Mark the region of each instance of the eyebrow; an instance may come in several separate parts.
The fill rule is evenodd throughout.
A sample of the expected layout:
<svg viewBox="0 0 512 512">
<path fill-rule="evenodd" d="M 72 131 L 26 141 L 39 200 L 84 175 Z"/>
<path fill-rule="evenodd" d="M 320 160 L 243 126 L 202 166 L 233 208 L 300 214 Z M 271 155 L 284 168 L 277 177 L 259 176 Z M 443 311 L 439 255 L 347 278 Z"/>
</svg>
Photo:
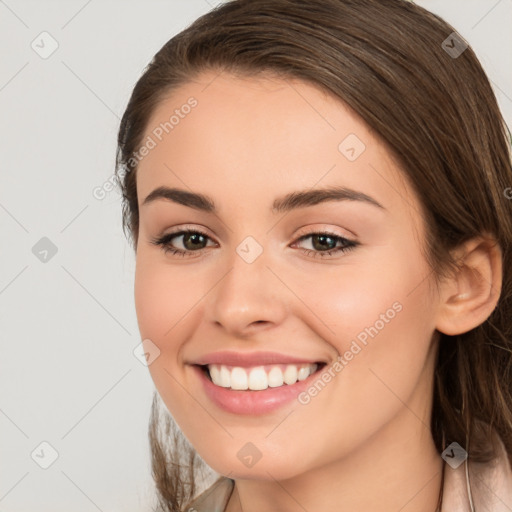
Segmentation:
<svg viewBox="0 0 512 512">
<path fill-rule="evenodd" d="M 327 188 L 298 191 L 292 192 L 274 200 L 272 207 L 272 213 L 279 213 L 288 212 L 295 209 L 311 206 L 329 201 L 341 201 L 345 200 L 362 202 L 379 208 L 385 210 L 384 206 L 372 197 L 364 193 L 346 187 L 338 186 L 327 187 Z M 164 186 L 160 186 L 152 191 L 144 200 L 142 205 L 146 205 L 158 199 L 162 199 L 186 206 L 201 211 L 209 213 L 216 213 L 217 209 L 212 198 L 203 194 L 192 192 L 177 188 L 171 188 Z"/>
</svg>

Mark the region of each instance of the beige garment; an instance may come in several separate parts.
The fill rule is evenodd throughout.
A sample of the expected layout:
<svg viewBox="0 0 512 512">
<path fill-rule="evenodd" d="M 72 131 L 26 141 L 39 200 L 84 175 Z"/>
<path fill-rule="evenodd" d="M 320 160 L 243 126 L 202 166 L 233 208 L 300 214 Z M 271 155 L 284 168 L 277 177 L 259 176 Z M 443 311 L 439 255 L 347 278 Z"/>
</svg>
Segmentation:
<svg viewBox="0 0 512 512">
<path fill-rule="evenodd" d="M 499 457 L 491 463 L 485 464 L 466 461 L 454 469 L 445 462 L 445 472 L 441 512 L 512 512 L 512 471 L 501 439 Z M 197 498 L 186 508 L 186 512 L 224 512 L 234 487 L 234 481 L 223 476 Z"/>
<path fill-rule="evenodd" d="M 512 512 L 512 472 L 503 443 L 499 438 L 499 457 L 492 462 L 487 464 L 467 461 L 454 470 L 445 462 L 445 475 L 442 508 L 440 512 Z"/>
</svg>

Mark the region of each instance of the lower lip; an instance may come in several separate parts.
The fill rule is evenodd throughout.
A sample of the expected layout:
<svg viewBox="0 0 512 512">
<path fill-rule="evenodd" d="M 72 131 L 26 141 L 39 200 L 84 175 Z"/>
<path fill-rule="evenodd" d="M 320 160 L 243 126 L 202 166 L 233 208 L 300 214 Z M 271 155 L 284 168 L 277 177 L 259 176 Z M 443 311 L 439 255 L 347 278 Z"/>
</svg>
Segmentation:
<svg viewBox="0 0 512 512">
<path fill-rule="evenodd" d="M 311 385 L 311 381 L 317 378 L 319 374 L 318 370 L 303 381 L 298 381 L 292 385 L 284 385 L 279 387 L 256 391 L 248 390 L 240 391 L 215 385 L 205 374 L 203 370 L 198 366 L 193 366 L 194 371 L 198 374 L 207 395 L 212 402 L 222 409 L 228 412 L 241 415 L 259 415 L 273 412 L 286 404 L 296 400 L 299 394 L 304 391 Z"/>
</svg>

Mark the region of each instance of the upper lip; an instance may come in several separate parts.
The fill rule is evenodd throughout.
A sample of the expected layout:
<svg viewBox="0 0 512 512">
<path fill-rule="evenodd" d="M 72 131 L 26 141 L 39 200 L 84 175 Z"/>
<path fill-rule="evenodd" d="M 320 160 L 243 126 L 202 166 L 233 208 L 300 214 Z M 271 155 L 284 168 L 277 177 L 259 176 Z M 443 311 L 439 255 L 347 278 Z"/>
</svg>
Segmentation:
<svg viewBox="0 0 512 512">
<path fill-rule="evenodd" d="M 309 359 L 299 358 L 289 355 L 273 352 L 254 352 L 248 353 L 229 351 L 219 351 L 213 353 L 207 354 L 195 360 L 192 364 L 201 365 L 217 364 L 229 366 L 246 367 L 259 366 L 277 364 L 311 364 L 319 362 L 323 362 L 316 359 Z"/>
</svg>

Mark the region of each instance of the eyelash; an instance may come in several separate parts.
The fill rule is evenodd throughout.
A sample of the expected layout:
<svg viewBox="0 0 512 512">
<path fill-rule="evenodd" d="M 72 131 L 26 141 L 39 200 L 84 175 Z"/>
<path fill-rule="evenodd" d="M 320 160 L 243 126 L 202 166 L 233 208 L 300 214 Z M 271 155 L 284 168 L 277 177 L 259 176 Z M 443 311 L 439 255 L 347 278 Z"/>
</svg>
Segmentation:
<svg viewBox="0 0 512 512">
<path fill-rule="evenodd" d="M 325 251 L 319 251 L 312 249 L 300 249 L 309 256 L 324 258 L 333 254 L 348 252 L 359 245 L 359 243 L 348 239 L 327 231 L 321 231 L 319 232 L 312 232 L 305 235 L 301 235 L 294 243 L 302 241 L 316 235 L 326 236 L 336 241 L 337 245 L 339 241 L 345 246 Z M 189 234 L 198 234 L 206 238 L 211 239 L 207 234 L 195 228 L 196 229 L 185 229 L 172 233 L 166 234 L 159 238 L 152 239 L 151 243 L 161 247 L 165 254 L 172 254 L 176 256 L 183 257 L 192 252 L 200 252 L 202 249 L 195 251 L 176 249 L 170 245 L 171 240 L 177 237 Z"/>
</svg>

